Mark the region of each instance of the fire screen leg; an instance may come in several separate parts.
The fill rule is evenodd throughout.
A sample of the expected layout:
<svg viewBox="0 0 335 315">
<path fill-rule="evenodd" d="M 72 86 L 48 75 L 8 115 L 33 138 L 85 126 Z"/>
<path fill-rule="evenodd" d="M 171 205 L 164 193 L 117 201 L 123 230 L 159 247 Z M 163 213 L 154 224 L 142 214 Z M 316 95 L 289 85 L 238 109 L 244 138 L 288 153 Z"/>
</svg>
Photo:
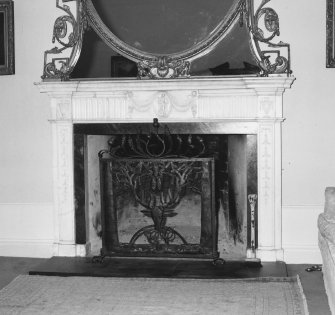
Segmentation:
<svg viewBox="0 0 335 315">
<path fill-rule="evenodd" d="M 106 256 L 104 255 L 102 251 L 101 251 L 100 255 L 94 256 L 92 258 L 92 263 L 101 263 L 99 264 L 103 263 Z"/>
<path fill-rule="evenodd" d="M 223 259 L 221 258 L 214 258 L 212 262 L 214 266 L 223 265 L 227 262 Z"/>
</svg>

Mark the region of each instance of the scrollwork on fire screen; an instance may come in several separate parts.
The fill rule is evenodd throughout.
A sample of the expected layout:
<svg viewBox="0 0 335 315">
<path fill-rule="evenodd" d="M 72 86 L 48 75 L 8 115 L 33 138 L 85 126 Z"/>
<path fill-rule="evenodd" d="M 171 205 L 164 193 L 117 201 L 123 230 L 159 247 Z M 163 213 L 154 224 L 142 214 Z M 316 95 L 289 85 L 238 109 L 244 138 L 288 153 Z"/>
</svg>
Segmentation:
<svg viewBox="0 0 335 315">
<path fill-rule="evenodd" d="M 80 56 L 84 32 L 87 26 L 91 26 L 104 41 L 116 52 L 137 63 L 138 67 L 138 79 L 147 78 L 153 79 L 184 78 L 190 76 L 189 71 L 191 62 L 207 54 L 214 49 L 230 31 L 235 23 L 240 23 L 241 27 L 245 21 L 249 34 L 249 42 L 253 56 L 260 69 L 259 76 L 267 76 L 271 74 L 291 74 L 290 61 L 290 45 L 281 41 L 277 43 L 273 41 L 280 35 L 279 26 L 279 17 L 275 10 L 267 5 L 271 0 L 258 0 L 259 5 L 256 9 L 254 0 L 238 0 L 234 2 L 233 12 L 227 17 L 223 17 L 222 21 L 217 30 L 211 34 L 201 42 L 188 50 L 173 54 L 161 55 L 154 55 L 131 47 L 115 36 L 103 23 L 97 14 L 91 0 L 56 0 L 56 7 L 66 13 L 55 20 L 52 41 L 56 46 L 46 51 L 44 55 L 44 63 L 43 80 L 68 80 Z M 76 12 L 75 16 L 72 12 Z"/>
<path fill-rule="evenodd" d="M 172 243 L 177 239 L 184 245 L 189 245 L 184 237 L 172 227 L 167 226 L 167 219 L 179 215 L 175 210 L 183 198 L 187 187 L 193 191 L 201 194 L 201 190 L 198 186 L 201 184 L 202 167 L 198 165 L 196 161 L 174 160 L 119 160 L 114 160 L 113 174 L 114 187 L 118 187 L 115 195 L 121 195 L 126 191 L 130 191 L 136 202 L 145 208 L 141 211 L 143 215 L 152 219 L 153 225 L 146 226 L 137 231 L 132 237 L 128 245 L 132 249 L 136 242 L 142 235 L 146 238 L 148 242 L 158 250 L 162 244 L 168 245 Z"/>
</svg>

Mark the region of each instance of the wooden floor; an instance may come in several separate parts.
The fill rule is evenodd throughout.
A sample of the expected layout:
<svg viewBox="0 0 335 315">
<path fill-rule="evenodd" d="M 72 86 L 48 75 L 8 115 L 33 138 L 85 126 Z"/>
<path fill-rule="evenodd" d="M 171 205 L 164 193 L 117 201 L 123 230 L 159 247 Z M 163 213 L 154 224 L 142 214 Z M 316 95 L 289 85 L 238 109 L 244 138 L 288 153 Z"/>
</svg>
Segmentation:
<svg viewBox="0 0 335 315">
<path fill-rule="evenodd" d="M 153 277 L 160 276 L 164 277 L 197 278 L 211 278 L 215 277 L 222 278 L 244 278 L 278 276 L 294 276 L 299 275 L 308 304 L 310 315 L 331 315 L 328 304 L 323 283 L 322 272 L 306 272 L 305 269 L 311 265 L 287 265 L 281 262 L 271 263 L 263 263 L 262 267 L 256 264 L 252 264 L 243 262 L 229 262 L 221 266 L 214 266 L 211 262 L 205 261 L 157 261 L 143 260 L 139 259 L 135 264 L 128 259 L 109 259 L 101 264 L 92 264 L 91 259 L 55 257 L 50 259 L 19 258 L 7 257 L 0 257 L 0 289 L 4 287 L 17 276 L 20 274 L 45 274 L 57 276 L 122 276 L 129 277 L 140 276 Z"/>
</svg>

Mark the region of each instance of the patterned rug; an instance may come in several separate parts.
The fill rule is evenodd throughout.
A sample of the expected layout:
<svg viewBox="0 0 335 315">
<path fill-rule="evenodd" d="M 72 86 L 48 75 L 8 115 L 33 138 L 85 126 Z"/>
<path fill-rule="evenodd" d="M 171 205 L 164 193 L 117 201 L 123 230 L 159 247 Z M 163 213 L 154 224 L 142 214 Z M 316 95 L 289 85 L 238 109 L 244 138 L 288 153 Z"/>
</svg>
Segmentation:
<svg viewBox="0 0 335 315">
<path fill-rule="evenodd" d="M 216 280 L 194 279 L 116 278 L 82 277 L 69 277 L 37 276 L 21 275 L 0 291 L 0 314 L 84 314 L 143 315 L 220 314 L 230 314 L 242 315 L 246 314 L 297 315 L 308 315 L 305 298 L 298 278 L 267 278 L 232 280 L 220 279 Z"/>
</svg>

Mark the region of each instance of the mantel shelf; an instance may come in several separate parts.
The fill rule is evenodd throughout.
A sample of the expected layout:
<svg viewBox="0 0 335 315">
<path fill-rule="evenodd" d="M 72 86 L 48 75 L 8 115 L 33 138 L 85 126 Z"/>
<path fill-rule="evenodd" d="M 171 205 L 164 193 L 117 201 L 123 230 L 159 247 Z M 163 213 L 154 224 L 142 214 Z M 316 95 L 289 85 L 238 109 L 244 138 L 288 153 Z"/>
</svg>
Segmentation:
<svg viewBox="0 0 335 315">
<path fill-rule="evenodd" d="M 272 91 L 279 89 L 282 93 L 283 89 L 291 88 L 291 86 L 296 77 L 284 75 L 272 75 L 268 77 L 248 76 L 210 77 L 193 77 L 186 79 L 147 80 L 127 79 L 111 79 L 81 80 L 59 81 L 46 81 L 34 83 L 42 93 L 55 94 L 59 93 L 66 94 L 77 92 L 82 93 L 93 92 L 130 91 L 151 91 L 156 90 L 160 91 L 171 90 L 218 90 L 222 91 L 235 90 L 252 90 L 260 92 Z"/>
</svg>

